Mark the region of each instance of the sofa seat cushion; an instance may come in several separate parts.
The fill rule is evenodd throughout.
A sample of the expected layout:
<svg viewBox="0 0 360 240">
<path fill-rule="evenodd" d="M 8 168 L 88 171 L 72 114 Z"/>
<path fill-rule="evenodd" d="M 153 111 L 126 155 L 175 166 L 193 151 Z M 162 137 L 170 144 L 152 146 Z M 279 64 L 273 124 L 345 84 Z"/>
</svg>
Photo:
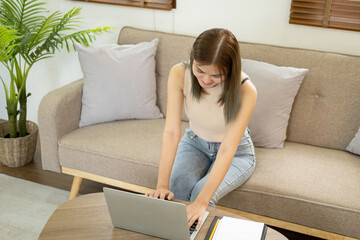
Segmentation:
<svg viewBox="0 0 360 240">
<path fill-rule="evenodd" d="M 158 166 L 160 157 L 162 135 L 165 122 L 165 119 L 152 119 L 150 120 L 127 120 L 98 124 L 79 128 L 62 137 L 59 141 L 59 159 L 60 165 L 66 167 L 119 180 L 152 188 L 156 188 Z M 188 123 L 183 123 L 182 130 L 184 133 Z"/>
<path fill-rule="evenodd" d="M 256 148 L 257 165 L 253 174 L 245 184 L 220 200 L 219 204 L 225 206 L 251 212 L 313 227 L 332 232 L 347 234 L 352 233 L 354 237 L 360 237 L 360 229 L 357 225 L 360 219 L 360 158 L 356 155 L 343 151 L 328 149 L 290 142 L 285 142 L 284 149 L 270 149 Z"/>
<path fill-rule="evenodd" d="M 285 142 L 283 149 L 272 149 L 256 148 L 256 167 L 254 173 L 246 183 L 220 200 L 219 204 L 224 206 L 284 220 L 328 231 L 355 237 L 360 237 L 360 230 L 356 224 L 360 218 L 360 173 L 360 158 L 356 155 L 343 151 L 328 149 L 290 142 Z M 163 119 L 139 120 L 119 121 L 89 126 L 77 129 L 59 140 L 59 159 L 62 166 L 151 188 L 156 186 L 161 147 L 162 134 L 165 122 L 164 118 Z M 188 124 L 184 122 L 182 126 L 183 133 Z"/>
</svg>

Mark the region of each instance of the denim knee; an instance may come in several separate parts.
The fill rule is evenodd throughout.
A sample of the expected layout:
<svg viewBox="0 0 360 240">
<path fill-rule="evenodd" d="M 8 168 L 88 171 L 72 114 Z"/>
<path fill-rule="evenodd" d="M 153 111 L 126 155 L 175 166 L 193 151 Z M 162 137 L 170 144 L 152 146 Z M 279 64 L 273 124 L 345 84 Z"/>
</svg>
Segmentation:
<svg viewBox="0 0 360 240">
<path fill-rule="evenodd" d="M 169 189 L 173 194 L 174 192 L 174 198 L 181 200 L 188 201 L 190 201 L 191 191 L 194 185 L 191 181 L 186 175 L 186 173 L 173 172 L 171 175 L 169 185 Z"/>
</svg>

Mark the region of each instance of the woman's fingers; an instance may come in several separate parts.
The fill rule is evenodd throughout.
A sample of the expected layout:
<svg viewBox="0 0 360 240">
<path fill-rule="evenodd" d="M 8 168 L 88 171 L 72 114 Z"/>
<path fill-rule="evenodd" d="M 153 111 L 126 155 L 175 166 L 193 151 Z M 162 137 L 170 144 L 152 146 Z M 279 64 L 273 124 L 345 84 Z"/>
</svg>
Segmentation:
<svg viewBox="0 0 360 240">
<path fill-rule="evenodd" d="M 174 194 L 173 193 L 169 191 L 169 193 L 167 197 L 168 200 L 172 200 L 174 198 Z"/>
<path fill-rule="evenodd" d="M 197 225 L 195 229 L 198 230 L 199 230 L 201 224 L 203 220 L 203 216 L 199 216 Z"/>
<path fill-rule="evenodd" d="M 198 204 L 196 201 L 191 203 L 187 206 L 188 222 L 190 228 L 197 219 L 197 223 L 195 229 L 195 230 L 199 230 L 199 228 L 203 220 L 205 211 L 206 211 L 206 206 L 203 206 L 202 204 Z"/>
<path fill-rule="evenodd" d="M 161 194 L 161 191 L 156 190 L 153 196 L 155 198 L 159 198 Z"/>
<path fill-rule="evenodd" d="M 195 213 L 191 211 L 193 210 L 188 208 L 188 221 L 189 229 L 197 219 L 197 217 Z"/>
<path fill-rule="evenodd" d="M 160 199 L 165 199 L 166 195 L 167 197 L 167 192 L 163 191 L 160 193 Z"/>
<path fill-rule="evenodd" d="M 150 197 L 154 197 L 156 195 L 156 191 L 151 192 L 145 193 L 146 196 Z"/>
<path fill-rule="evenodd" d="M 153 192 L 146 193 L 145 195 L 149 197 L 164 199 L 171 200 L 174 198 L 174 194 L 170 191 L 165 189 L 158 189 Z"/>
<path fill-rule="evenodd" d="M 189 224 L 189 228 L 193 225 L 196 220 L 196 217 L 192 217 L 189 219 L 188 226 Z"/>
</svg>

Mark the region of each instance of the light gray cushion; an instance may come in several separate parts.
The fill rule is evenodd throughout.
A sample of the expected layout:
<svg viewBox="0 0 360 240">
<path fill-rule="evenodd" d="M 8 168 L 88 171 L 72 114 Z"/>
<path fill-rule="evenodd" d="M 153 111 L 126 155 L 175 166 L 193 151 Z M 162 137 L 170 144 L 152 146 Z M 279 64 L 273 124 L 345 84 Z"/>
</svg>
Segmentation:
<svg viewBox="0 0 360 240">
<path fill-rule="evenodd" d="M 93 124 L 124 119 L 142 119 L 161 118 L 162 116 L 156 104 L 155 56 L 159 39 L 155 39 L 150 42 L 142 42 L 135 45 L 124 45 L 110 44 L 94 47 L 84 47 L 78 44 L 76 48 L 79 54 L 79 59 L 84 76 L 81 117 L 79 125 L 81 127 Z"/>
<path fill-rule="evenodd" d="M 356 154 L 360 155 L 360 129 L 359 127 L 358 131 L 355 136 L 351 141 L 349 145 L 347 146 L 346 150 L 355 154 Z"/>
<path fill-rule="evenodd" d="M 283 148 L 283 145 L 286 138 L 286 133 L 291 110 L 294 99 L 308 69 L 289 67 L 280 67 L 268 63 L 256 61 L 255 60 L 243 59 L 242 62 L 242 70 L 249 75 L 257 89 L 258 95 L 257 102 L 249 123 L 249 127 L 251 131 L 251 136 L 255 146 L 257 147 L 272 148 Z"/>
</svg>

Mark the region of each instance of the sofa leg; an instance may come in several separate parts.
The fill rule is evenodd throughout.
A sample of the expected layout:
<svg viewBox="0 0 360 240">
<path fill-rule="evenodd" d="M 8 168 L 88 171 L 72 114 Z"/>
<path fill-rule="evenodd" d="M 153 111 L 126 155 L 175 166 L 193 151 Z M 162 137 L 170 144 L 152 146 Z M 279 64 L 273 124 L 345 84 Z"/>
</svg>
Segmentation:
<svg viewBox="0 0 360 240">
<path fill-rule="evenodd" d="M 70 193 L 69 200 L 71 200 L 75 198 L 77 196 L 81 186 L 83 179 L 83 178 L 76 176 L 74 176 L 74 177 Z"/>
</svg>

